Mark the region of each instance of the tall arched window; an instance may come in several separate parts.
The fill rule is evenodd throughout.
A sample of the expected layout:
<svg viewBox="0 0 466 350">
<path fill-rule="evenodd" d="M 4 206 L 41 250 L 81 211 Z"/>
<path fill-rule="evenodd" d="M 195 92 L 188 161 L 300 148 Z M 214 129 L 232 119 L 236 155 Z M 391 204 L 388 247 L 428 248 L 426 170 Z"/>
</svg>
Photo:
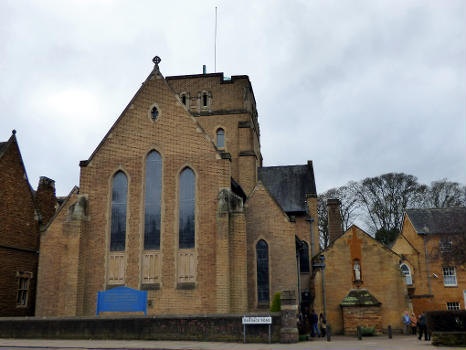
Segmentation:
<svg viewBox="0 0 466 350">
<path fill-rule="evenodd" d="M 181 173 L 180 177 L 179 194 L 179 248 L 193 248 L 195 241 L 195 173 L 189 168 L 185 168 Z"/>
<path fill-rule="evenodd" d="M 216 133 L 216 141 L 217 147 L 222 148 L 224 147 L 224 129 L 220 128 L 219 128 Z"/>
<path fill-rule="evenodd" d="M 153 250 L 160 249 L 160 229 L 161 207 L 161 192 L 162 182 L 161 178 L 162 174 L 162 159 L 159 153 L 155 151 L 151 151 L 148 155 L 146 159 L 145 193 L 145 217 L 144 240 L 144 250 Z"/>
<path fill-rule="evenodd" d="M 111 235 L 110 240 L 110 251 L 125 251 L 126 226 L 127 195 L 128 184 L 127 177 L 122 171 L 119 171 L 113 176 L 112 191 Z"/>
<path fill-rule="evenodd" d="M 268 256 L 268 247 L 267 243 L 263 240 L 259 240 L 256 245 L 257 269 L 257 283 L 258 299 L 258 303 L 269 303 L 269 279 Z"/>
<path fill-rule="evenodd" d="M 306 242 L 302 241 L 302 246 L 299 252 L 300 262 L 300 271 L 301 273 L 306 272 L 310 272 L 309 259 L 309 250 L 308 245 Z"/>
<path fill-rule="evenodd" d="M 407 285 L 412 285 L 412 277 L 411 272 L 409 266 L 403 263 L 400 267 L 401 269 L 402 274 L 405 278 L 405 281 Z"/>
</svg>

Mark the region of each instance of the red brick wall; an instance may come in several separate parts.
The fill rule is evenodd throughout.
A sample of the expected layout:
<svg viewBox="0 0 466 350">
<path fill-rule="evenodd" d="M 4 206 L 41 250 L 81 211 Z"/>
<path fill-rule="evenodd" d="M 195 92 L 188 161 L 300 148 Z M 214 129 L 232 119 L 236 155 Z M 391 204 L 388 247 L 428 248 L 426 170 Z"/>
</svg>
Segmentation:
<svg viewBox="0 0 466 350">
<path fill-rule="evenodd" d="M 31 192 L 16 139 L 13 135 L 6 151 L 0 159 L 0 217 L 2 221 L 0 228 L 0 246 L 2 246 L 0 253 L 0 316 L 12 316 L 33 315 L 34 309 L 36 271 L 37 263 L 38 235 L 38 226 L 35 217 L 35 209 Z M 30 288 L 30 297 L 27 308 L 16 307 L 16 300 L 18 281 L 16 273 L 20 271 L 32 272 L 32 278 Z"/>
</svg>

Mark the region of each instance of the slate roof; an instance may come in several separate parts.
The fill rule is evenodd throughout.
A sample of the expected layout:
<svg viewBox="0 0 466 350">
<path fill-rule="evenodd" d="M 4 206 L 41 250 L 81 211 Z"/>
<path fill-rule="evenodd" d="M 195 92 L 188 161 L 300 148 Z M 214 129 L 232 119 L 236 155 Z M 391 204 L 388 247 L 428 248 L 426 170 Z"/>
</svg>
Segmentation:
<svg viewBox="0 0 466 350">
<path fill-rule="evenodd" d="M 405 211 L 407 215 L 414 227 L 417 233 L 436 234 L 451 234 L 466 233 L 466 208 L 462 207 L 457 207 L 453 208 L 420 209 L 409 209 Z"/>
<path fill-rule="evenodd" d="M 316 189 L 312 161 L 306 165 L 280 166 L 262 167 L 258 169 L 258 177 L 269 192 L 273 196 L 284 212 L 289 213 L 306 213 L 306 195 L 316 195 Z"/>
<path fill-rule="evenodd" d="M 345 296 L 340 304 L 342 307 L 355 306 L 378 306 L 382 304 L 366 289 L 353 289 Z"/>
</svg>

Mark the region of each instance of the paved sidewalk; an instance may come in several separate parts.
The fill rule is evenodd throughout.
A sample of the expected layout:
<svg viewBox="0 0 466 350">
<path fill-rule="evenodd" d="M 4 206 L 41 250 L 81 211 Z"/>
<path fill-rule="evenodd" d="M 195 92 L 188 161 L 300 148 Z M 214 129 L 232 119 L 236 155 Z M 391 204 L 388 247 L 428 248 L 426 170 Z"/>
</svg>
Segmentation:
<svg viewBox="0 0 466 350">
<path fill-rule="evenodd" d="M 298 350 L 302 349 L 317 350 L 331 349 L 354 350 L 364 349 L 389 350 L 408 350 L 427 349 L 431 350 L 442 349 L 454 350 L 459 349 L 464 350 L 464 347 L 437 347 L 432 345 L 424 340 L 420 341 L 414 336 L 402 336 L 400 335 L 390 339 L 384 336 L 372 337 L 367 337 L 360 341 L 353 337 L 336 336 L 332 337 L 332 341 L 328 342 L 324 339 L 319 339 L 293 344 L 252 344 L 212 342 L 178 341 L 138 341 L 116 340 L 55 340 L 33 339 L 0 339 L 0 349 L 53 349 L 131 349 L 184 350 L 212 350 L 216 349 L 249 350 L 268 350 L 277 349 Z"/>
</svg>

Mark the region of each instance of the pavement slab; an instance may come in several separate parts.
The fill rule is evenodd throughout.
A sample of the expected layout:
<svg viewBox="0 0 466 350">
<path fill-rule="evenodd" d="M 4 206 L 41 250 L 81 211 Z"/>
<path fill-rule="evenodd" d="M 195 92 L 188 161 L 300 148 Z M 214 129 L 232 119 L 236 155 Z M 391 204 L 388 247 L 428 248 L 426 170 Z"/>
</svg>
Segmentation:
<svg viewBox="0 0 466 350">
<path fill-rule="evenodd" d="M 334 349 L 343 350 L 422 350 L 420 349 L 431 350 L 443 349 L 456 350 L 458 349 L 465 350 L 465 347 L 457 347 L 435 346 L 431 345 L 430 341 L 419 340 L 414 336 L 403 336 L 399 335 L 389 339 L 385 336 L 367 337 L 360 340 L 354 337 L 337 336 L 333 336 L 331 342 L 328 342 L 323 338 L 292 344 L 283 344 L 275 343 L 271 344 L 255 343 L 250 343 L 246 344 L 240 343 L 212 342 L 186 341 L 108 340 L 69 340 L 47 339 L 0 339 L 0 349 L 24 350 L 28 349 L 35 350 L 46 349 L 75 350 L 79 349 L 94 350 L 124 349 L 133 350 L 210 350 L 218 349 L 241 350 L 301 350 L 299 349 L 318 350 Z"/>
</svg>

